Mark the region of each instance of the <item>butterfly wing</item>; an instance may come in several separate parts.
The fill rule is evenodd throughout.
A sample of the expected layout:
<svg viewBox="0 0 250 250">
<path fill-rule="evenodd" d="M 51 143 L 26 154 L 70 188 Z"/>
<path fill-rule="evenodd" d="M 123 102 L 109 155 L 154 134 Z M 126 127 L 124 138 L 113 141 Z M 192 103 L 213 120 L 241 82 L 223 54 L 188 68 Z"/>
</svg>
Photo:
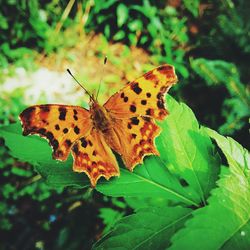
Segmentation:
<svg viewBox="0 0 250 250">
<path fill-rule="evenodd" d="M 104 105 L 111 115 L 117 118 L 129 118 L 143 115 L 152 117 L 156 119 L 163 120 L 168 113 L 165 108 L 164 99 L 164 94 L 168 91 L 171 86 L 177 82 L 177 77 L 175 74 L 174 67 L 166 64 L 154 69 L 143 75 L 143 76 L 128 84 L 120 91 L 114 94 Z"/>
<path fill-rule="evenodd" d="M 86 136 L 81 138 L 73 145 L 72 149 L 72 153 L 74 160 L 73 170 L 77 172 L 85 172 L 89 176 L 92 186 L 95 187 L 98 180 L 102 175 L 107 179 L 113 176 L 119 176 L 119 168 L 117 163 L 115 157 L 110 148 L 105 141 L 102 133 L 93 128 L 91 132 Z"/>
<path fill-rule="evenodd" d="M 60 105 L 52 104 L 46 105 L 40 105 L 32 106 L 26 109 L 21 113 L 19 117 L 21 121 L 23 129 L 23 135 L 33 134 L 37 134 L 47 139 L 49 143 L 53 149 L 53 158 L 63 161 L 67 159 L 74 142 L 83 136 L 89 133 L 92 127 L 92 124 L 89 111 L 81 107 L 75 106 Z"/>
<path fill-rule="evenodd" d="M 152 118 L 141 116 L 133 117 L 129 119 L 117 119 L 114 123 L 113 128 L 118 137 L 123 139 L 121 143 L 122 145 L 118 150 L 118 152 L 121 156 L 127 168 L 132 171 L 135 166 L 143 161 L 144 156 L 153 154 L 155 155 L 159 155 L 159 153 L 155 147 L 154 141 L 156 136 L 160 134 L 161 129 L 157 126 Z"/>
</svg>

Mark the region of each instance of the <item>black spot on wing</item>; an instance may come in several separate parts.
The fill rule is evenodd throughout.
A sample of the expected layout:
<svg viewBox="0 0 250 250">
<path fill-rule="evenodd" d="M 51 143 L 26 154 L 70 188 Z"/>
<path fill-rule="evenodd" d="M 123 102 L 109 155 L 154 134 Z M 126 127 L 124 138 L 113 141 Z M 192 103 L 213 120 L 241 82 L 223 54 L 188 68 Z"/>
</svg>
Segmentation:
<svg viewBox="0 0 250 250">
<path fill-rule="evenodd" d="M 59 144 L 57 140 L 55 139 L 54 138 L 51 142 L 51 146 L 52 146 L 54 150 L 57 150 L 59 146 Z"/>
<path fill-rule="evenodd" d="M 133 117 L 130 119 L 132 124 L 137 125 L 139 124 L 139 119 L 137 117 Z"/>
<path fill-rule="evenodd" d="M 72 143 L 70 139 L 66 139 L 65 142 L 65 143 L 69 148 L 72 144 Z"/>
<path fill-rule="evenodd" d="M 87 147 L 88 143 L 85 139 L 86 138 L 82 138 L 80 139 L 81 143 L 81 146 L 85 148 Z"/>
<path fill-rule="evenodd" d="M 162 99 L 163 95 L 163 93 L 159 92 L 157 95 L 157 99 Z"/>
<path fill-rule="evenodd" d="M 131 88 L 135 93 L 139 95 L 142 91 L 142 89 L 140 88 L 138 83 L 136 81 L 135 83 L 131 83 Z"/>
<path fill-rule="evenodd" d="M 75 134 L 79 134 L 80 132 L 80 130 L 77 125 L 76 127 L 75 125 L 74 130 Z"/>
<path fill-rule="evenodd" d="M 56 123 L 55 128 L 56 130 L 60 130 L 60 126 L 57 124 Z"/>
<path fill-rule="evenodd" d="M 146 110 L 146 115 L 151 115 L 151 109 L 150 108 Z"/>
<path fill-rule="evenodd" d="M 46 136 L 46 129 L 44 128 L 39 128 L 41 129 L 37 130 L 37 133 L 42 134 L 40 135 Z"/>
<path fill-rule="evenodd" d="M 136 106 L 132 104 L 131 106 L 130 104 L 130 111 L 134 113 L 135 111 L 136 113 Z"/>
<path fill-rule="evenodd" d="M 20 116 L 23 121 L 24 119 L 24 123 L 26 121 L 29 121 L 31 117 L 32 116 L 34 111 L 35 111 L 35 107 L 30 107 L 26 109 L 21 113 L 21 114 Z"/>
<path fill-rule="evenodd" d="M 135 133 L 132 133 L 132 137 L 134 140 L 137 136 Z"/>
<path fill-rule="evenodd" d="M 36 132 L 45 137 L 49 140 L 49 144 L 52 146 L 54 151 L 58 149 L 59 145 L 59 143 L 54 137 L 53 133 L 49 131 L 45 131 L 47 130 L 43 128 L 41 128 L 36 131 Z"/>
<path fill-rule="evenodd" d="M 47 132 L 45 136 L 50 140 L 48 141 L 52 141 L 54 137 L 52 132 Z"/>
<path fill-rule="evenodd" d="M 43 112 L 49 112 L 50 110 L 50 109 L 49 105 L 43 105 L 45 106 L 40 106 L 40 110 Z"/>
<path fill-rule="evenodd" d="M 68 133 L 68 128 L 64 128 L 63 131 L 64 134 Z"/>
<path fill-rule="evenodd" d="M 157 105 L 159 109 L 164 109 L 165 107 L 164 108 L 164 103 L 162 99 L 157 101 Z"/>
<path fill-rule="evenodd" d="M 62 107 L 61 107 L 58 109 L 59 113 L 59 120 L 65 120 L 67 111 L 66 108 Z"/>
<path fill-rule="evenodd" d="M 78 144 L 75 143 L 73 146 L 72 150 L 77 156 L 79 152 Z"/>
</svg>

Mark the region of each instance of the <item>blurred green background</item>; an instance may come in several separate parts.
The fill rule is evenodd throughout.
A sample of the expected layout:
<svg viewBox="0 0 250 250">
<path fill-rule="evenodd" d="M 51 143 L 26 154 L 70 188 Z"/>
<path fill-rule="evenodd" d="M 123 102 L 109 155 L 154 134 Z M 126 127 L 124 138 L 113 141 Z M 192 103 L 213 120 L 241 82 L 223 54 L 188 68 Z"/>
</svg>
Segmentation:
<svg viewBox="0 0 250 250">
<path fill-rule="evenodd" d="M 200 1 L 179 0 L 157 1 L 150 0 L 128 1 L 93 1 L 60 0 L 46 1 L 5 0 L 0 9 L 0 121 L 1 127 L 18 121 L 18 114 L 29 105 L 43 103 L 58 103 L 80 105 L 86 105 L 88 98 L 65 71 L 68 67 L 90 92 L 95 92 L 101 82 L 100 102 L 102 103 L 112 94 L 123 86 L 126 82 L 130 81 L 156 66 L 166 63 L 174 65 L 180 82 L 171 89 L 170 94 L 179 101 L 183 101 L 193 110 L 201 124 L 217 130 L 222 134 L 231 136 L 244 146 L 249 148 L 249 85 L 250 73 L 249 69 L 250 53 L 250 3 L 244 0 Z M 133 203 L 119 198 L 108 198 L 91 189 L 53 189 L 46 185 L 38 174 L 34 172 L 31 166 L 12 158 L 2 139 L 0 145 L 1 170 L 0 181 L 0 249 L 89 249 L 120 217 L 133 211 Z M 106 55 L 109 62 L 104 67 L 103 60 Z"/>
</svg>

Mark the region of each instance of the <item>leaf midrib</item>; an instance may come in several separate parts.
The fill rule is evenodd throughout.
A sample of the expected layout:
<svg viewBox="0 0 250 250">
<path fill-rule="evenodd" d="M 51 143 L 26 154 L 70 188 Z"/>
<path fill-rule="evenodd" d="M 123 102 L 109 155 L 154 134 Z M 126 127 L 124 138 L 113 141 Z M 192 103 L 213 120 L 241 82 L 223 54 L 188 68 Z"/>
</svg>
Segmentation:
<svg viewBox="0 0 250 250">
<path fill-rule="evenodd" d="M 162 185 L 148 179 L 142 176 L 137 174 L 138 173 L 132 173 L 135 175 L 140 179 L 149 183 L 152 185 L 156 186 L 161 189 L 174 195 L 185 201 L 185 203 L 187 202 L 189 204 L 195 205 L 196 207 L 200 207 L 198 206 L 200 205 L 195 202 L 174 191 Z"/>
</svg>

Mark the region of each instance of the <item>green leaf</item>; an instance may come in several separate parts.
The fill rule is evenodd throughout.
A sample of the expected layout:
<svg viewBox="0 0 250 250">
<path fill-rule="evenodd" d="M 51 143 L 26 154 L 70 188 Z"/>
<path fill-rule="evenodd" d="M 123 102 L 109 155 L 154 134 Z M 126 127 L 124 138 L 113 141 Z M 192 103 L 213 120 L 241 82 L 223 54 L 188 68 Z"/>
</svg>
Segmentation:
<svg viewBox="0 0 250 250">
<path fill-rule="evenodd" d="M 136 35 L 132 33 L 129 33 L 128 36 L 128 38 L 130 42 L 130 44 L 135 46 L 138 40 Z"/>
<path fill-rule="evenodd" d="M 118 31 L 113 37 L 113 38 L 115 41 L 120 40 L 122 40 L 125 36 L 125 32 L 122 30 Z"/>
<path fill-rule="evenodd" d="M 162 132 L 157 144 L 157 146 L 161 154 L 161 160 L 167 163 L 171 164 L 170 172 L 179 176 L 190 186 L 191 186 L 204 202 L 210 191 L 215 185 L 220 164 L 219 159 L 214 152 L 214 148 L 210 139 L 204 131 L 200 127 L 191 109 L 184 104 L 183 103 L 179 104 L 172 98 L 168 95 L 167 102 L 167 107 L 170 113 L 170 114 L 162 125 Z"/>
<path fill-rule="evenodd" d="M 196 210 L 193 214 L 194 217 L 187 222 L 185 228 L 176 233 L 171 240 L 173 244 L 170 249 L 227 249 L 249 249 L 250 245 L 250 209 L 250 186 L 249 163 L 249 155 L 246 150 L 241 147 L 237 142 L 229 138 L 228 139 L 211 130 L 207 130 L 210 135 L 214 138 L 225 155 L 229 164 L 229 168 L 222 167 L 221 178 L 218 182 L 218 188 L 212 191 L 212 195 L 208 200 L 209 205 L 203 208 Z"/>
<path fill-rule="evenodd" d="M 197 59 L 191 60 L 191 65 L 194 70 L 203 78 L 207 81 L 208 85 L 217 85 L 224 84 L 227 88 L 229 92 L 232 96 L 238 96 L 245 104 L 249 106 L 250 104 L 249 92 L 241 82 L 240 79 L 238 71 L 235 65 L 221 60 L 209 60 L 202 58 Z"/>
<path fill-rule="evenodd" d="M 239 170 L 244 171 L 246 172 L 241 172 L 246 174 L 246 177 L 249 177 L 250 163 L 250 156 L 248 150 L 242 147 L 238 142 L 233 139 L 229 137 L 225 137 L 219 134 L 215 131 L 211 129 L 207 128 L 205 130 L 210 137 L 214 139 L 225 155 L 231 170 L 235 170 L 239 171 Z"/>
<path fill-rule="evenodd" d="M 139 211 L 136 214 L 128 216 L 120 220 L 112 231 L 101 239 L 99 242 L 97 242 L 93 248 L 97 250 L 102 249 L 148 249 L 163 249 L 170 244 L 170 238 L 174 233 L 177 230 L 182 227 L 185 221 L 191 214 L 191 209 L 179 207 L 164 207 L 158 208 L 153 207 L 149 208 L 137 210 Z"/>
<path fill-rule="evenodd" d="M 89 186 L 89 181 L 87 177 L 83 174 L 76 173 L 72 171 L 72 160 L 71 156 L 66 162 L 60 162 L 52 159 L 52 151 L 49 146 L 47 141 L 35 135 L 33 136 L 28 136 L 24 137 L 21 133 L 21 125 L 18 123 L 8 126 L 0 128 L 0 136 L 4 138 L 6 146 L 11 150 L 11 154 L 15 157 L 22 161 L 32 163 L 35 167 L 35 168 L 42 176 L 49 185 L 53 187 L 63 187 L 67 186 L 84 187 Z"/>
<path fill-rule="evenodd" d="M 112 178 L 109 182 L 101 180 L 96 188 L 100 192 L 108 196 L 121 197 L 152 197 L 150 196 L 162 197 L 166 199 L 169 199 L 175 202 L 198 206 L 200 199 L 198 195 L 189 187 L 183 187 L 178 179 L 171 175 L 164 164 L 156 157 L 153 156 L 145 159 L 143 165 L 137 167 L 133 173 L 124 168 L 120 168 L 121 173 L 120 177 L 116 178 Z M 122 166 L 122 163 L 119 165 Z"/>
<path fill-rule="evenodd" d="M 198 17 L 199 15 L 199 8 L 200 0 L 191 0 L 193 1 L 188 0 L 184 0 L 183 2 L 185 7 L 192 13 L 194 17 Z"/>
<path fill-rule="evenodd" d="M 11 169 L 11 172 L 12 174 L 24 177 L 28 177 L 32 176 L 32 173 L 31 172 L 24 169 L 19 168 L 21 167 L 16 167 L 14 165 Z"/>
<path fill-rule="evenodd" d="M 228 92 L 231 96 L 231 98 L 224 101 L 223 106 L 222 115 L 225 117 L 226 121 L 219 129 L 220 133 L 230 134 L 234 134 L 235 130 L 239 130 L 245 125 L 250 114 L 250 93 L 248 88 L 240 81 L 240 77 L 237 69 L 235 65 L 221 60 L 209 60 L 202 58 L 191 60 L 192 68 L 206 81 L 208 85 L 224 85 Z"/>
<path fill-rule="evenodd" d="M 140 20 L 138 19 L 136 19 L 128 23 L 128 27 L 131 31 L 136 32 L 141 31 L 143 28 L 143 22 Z"/>
<path fill-rule="evenodd" d="M 100 212 L 99 217 L 102 219 L 105 226 L 105 228 L 102 234 L 106 234 L 113 226 L 116 222 L 122 218 L 124 213 L 120 212 L 110 208 L 100 208 L 99 210 Z"/>
<path fill-rule="evenodd" d="M 0 29 L 7 30 L 9 25 L 8 26 L 8 21 L 6 17 L 4 17 L 0 12 Z"/>
<path fill-rule="evenodd" d="M 134 211 L 137 211 L 138 209 L 150 207 L 161 207 L 170 205 L 172 204 L 162 197 L 153 197 L 155 196 L 149 197 L 141 197 L 137 196 L 139 197 L 125 197 L 126 204 L 132 208 L 133 208 Z"/>
<path fill-rule="evenodd" d="M 121 27 L 127 20 L 129 15 L 129 11 L 126 5 L 121 3 L 120 3 L 117 8 L 117 23 L 118 27 Z"/>
</svg>

